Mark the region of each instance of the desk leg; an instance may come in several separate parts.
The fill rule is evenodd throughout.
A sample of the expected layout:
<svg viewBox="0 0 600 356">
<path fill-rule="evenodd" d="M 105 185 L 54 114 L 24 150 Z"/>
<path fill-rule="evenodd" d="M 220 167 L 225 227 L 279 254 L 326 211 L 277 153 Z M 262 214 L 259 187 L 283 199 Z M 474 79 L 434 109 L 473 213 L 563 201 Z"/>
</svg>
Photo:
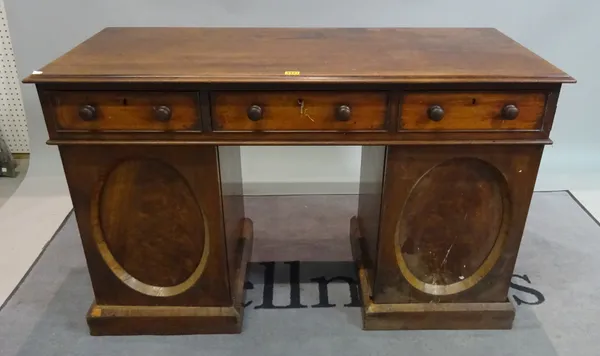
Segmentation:
<svg viewBox="0 0 600 356">
<path fill-rule="evenodd" d="M 359 269 L 359 282 L 362 292 L 364 329 L 510 329 L 516 312 L 507 295 L 529 207 L 543 146 L 525 145 L 396 146 L 363 148 L 360 195 L 358 216 L 351 221 L 351 240 L 354 256 Z"/>
<path fill-rule="evenodd" d="M 252 246 L 252 222 L 244 216 L 239 147 L 219 148 L 215 146 L 158 146 L 136 145 L 102 146 L 65 146 L 60 149 L 94 292 L 95 300 L 87 315 L 88 324 L 92 335 L 239 333 L 242 326 L 244 283 Z"/>
</svg>

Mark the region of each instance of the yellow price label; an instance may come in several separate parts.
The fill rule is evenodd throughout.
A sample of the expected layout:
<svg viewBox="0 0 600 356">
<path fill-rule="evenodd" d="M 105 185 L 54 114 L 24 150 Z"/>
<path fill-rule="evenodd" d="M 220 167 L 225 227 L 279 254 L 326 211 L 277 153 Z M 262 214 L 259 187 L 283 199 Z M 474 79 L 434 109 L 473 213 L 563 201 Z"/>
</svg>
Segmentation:
<svg viewBox="0 0 600 356">
<path fill-rule="evenodd" d="M 289 76 L 296 76 L 300 75 L 300 71 L 286 71 L 285 70 L 284 75 Z"/>
</svg>

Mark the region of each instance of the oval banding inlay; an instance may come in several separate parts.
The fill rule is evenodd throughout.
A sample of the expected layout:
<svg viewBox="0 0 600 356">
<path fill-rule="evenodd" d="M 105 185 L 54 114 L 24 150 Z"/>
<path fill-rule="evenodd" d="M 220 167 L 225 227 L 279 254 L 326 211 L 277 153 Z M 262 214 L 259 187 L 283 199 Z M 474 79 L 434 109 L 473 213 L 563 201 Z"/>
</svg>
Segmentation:
<svg viewBox="0 0 600 356">
<path fill-rule="evenodd" d="M 172 167 L 157 160 L 147 159 L 137 159 L 120 162 L 108 175 L 98 190 L 91 207 L 94 239 L 106 264 L 121 281 L 142 294 L 154 296 L 171 296 L 179 294 L 190 288 L 200 278 L 207 260 L 209 236 L 204 215 L 184 177 Z"/>
<path fill-rule="evenodd" d="M 510 208 L 507 185 L 503 175 L 493 166 L 481 160 L 472 158 L 458 158 L 443 162 L 425 173 L 412 188 L 401 212 L 396 229 L 395 241 L 397 262 L 403 275 L 412 286 L 423 292 L 434 295 L 446 295 L 458 293 L 470 288 L 478 282 L 490 271 L 500 256 L 510 219 Z"/>
</svg>

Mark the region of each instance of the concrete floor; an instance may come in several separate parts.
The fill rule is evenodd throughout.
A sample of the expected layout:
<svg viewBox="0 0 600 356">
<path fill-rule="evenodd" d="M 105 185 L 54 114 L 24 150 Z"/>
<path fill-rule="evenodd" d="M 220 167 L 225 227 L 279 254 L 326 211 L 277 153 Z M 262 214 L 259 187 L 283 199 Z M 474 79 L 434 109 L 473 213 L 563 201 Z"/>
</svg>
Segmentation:
<svg viewBox="0 0 600 356">
<path fill-rule="evenodd" d="M 600 189 L 593 190 L 590 189 L 586 190 L 572 190 L 571 192 L 575 197 L 588 212 L 594 217 L 596 221 L 600 221 Z"/>
<path fill-rule="evenodd" d="M 25 177 L 27 173 L 29 166 L 29 159 L 27 158 L 25 159 L 17 159 L 18 163 L 19 164 L 17 168 L 18 174 L 16 178 L 4 177 L 5 176 L 0 177 L 0 207 L 2 207 L 6 201 L 10 198 L 17 189 Z"/>
</svg>

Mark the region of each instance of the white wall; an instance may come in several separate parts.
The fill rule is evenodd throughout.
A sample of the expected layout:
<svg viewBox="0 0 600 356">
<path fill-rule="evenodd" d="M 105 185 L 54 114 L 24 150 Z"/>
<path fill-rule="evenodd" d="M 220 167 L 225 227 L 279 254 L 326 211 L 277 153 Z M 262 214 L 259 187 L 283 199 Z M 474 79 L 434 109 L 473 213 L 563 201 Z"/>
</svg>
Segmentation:
<svg viewBox="0 0 600 356">
<path fill-rule="evenodd" d="M 600 1 L 522 0 L 487 1 L 475 0 L 422 0 L 418 1 L 382 0 L 305 0 L 301 1 L 247 0 L 53 0 L 4 0 L 21 79 L 106 26 L 208 26 L 355 27 L 496 27 L 579 80 L 578 84 L 564 86 L 552 135 L 556 144 L 546 150 L 542 164 L 537 189 L 589 188 L 600 183 L 600 139 L 595 138 L 600 129 L 600 119 L 593 114 L 600 88 L 600 78 L 597 68 L 600 58 L 599 22 Z M 246 147 L 243 152 L 243 171 L 247 191 L 255 193 L 314 192 L 355 192 L 359 173 L 360 148 L 354 147 L 278 147 Z M 62 174 L 54 148 L 44 147 L 47 138 L 37 97 L 33 85 L 23 87 L 24 101 L 29 122 L 32 151 L 41 166 L 35 165 L 49 174 Z"/>
</svg>

